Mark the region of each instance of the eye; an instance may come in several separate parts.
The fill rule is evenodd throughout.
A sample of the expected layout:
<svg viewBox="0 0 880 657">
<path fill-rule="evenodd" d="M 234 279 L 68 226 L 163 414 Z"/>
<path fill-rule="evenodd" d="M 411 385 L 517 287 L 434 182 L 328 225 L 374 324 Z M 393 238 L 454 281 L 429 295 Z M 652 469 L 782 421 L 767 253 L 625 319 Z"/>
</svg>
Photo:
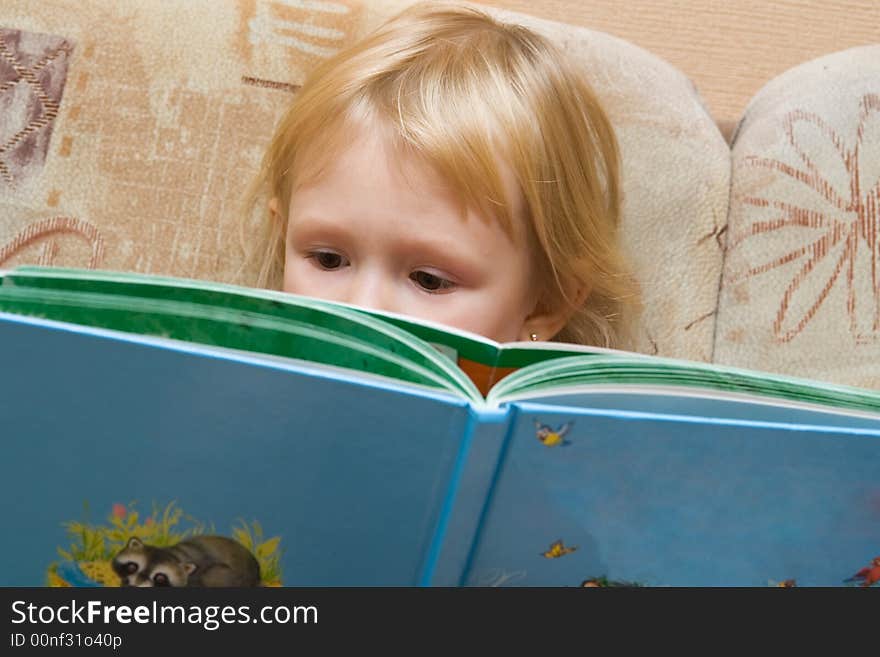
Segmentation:
<svg viewBox="0 0 880 657">
<path fill-rule="evenodd" d="M 162 573 L 158 573 L 154 575 L 153 580 L 154 586 L 159 587 L 165 587 L 170 586 L 169 580 L 166 574 Z"/>
<path fill-rule="evenodd" d="M 134 562 L 128 562 L 123 565 L 123 569 L 126 574 L 135 574 L 138 570 L 138 565 Z"/>
<path fill-rule="evenodd" d="M 339 269 L 350 264 L 344 256 L 338 253 L 331 251 L 315 251 L 308 254 L 308 258 L 312 259 L 319 268 L 330 271 Z"/>
<path fill-rule="evenodd" d="M 449 280 L 426 271 L 420 270 L 412 273 L 409 278 L 415 282 L 419 287 L 428 292 L 435 293 L 440 293 L 450 291 L 455 288 L 455 283 Z"/>
</svg>

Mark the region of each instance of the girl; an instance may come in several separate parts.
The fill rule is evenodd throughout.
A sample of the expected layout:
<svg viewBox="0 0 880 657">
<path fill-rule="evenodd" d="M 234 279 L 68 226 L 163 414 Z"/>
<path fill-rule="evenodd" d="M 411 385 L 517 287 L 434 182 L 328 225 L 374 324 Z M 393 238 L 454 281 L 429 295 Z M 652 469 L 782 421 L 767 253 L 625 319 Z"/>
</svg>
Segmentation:
<svg viewBox="0 0 880 657">
<path fill-rule="evenodd" d="M 265 233 L 251 256 L 260 258 L 260 285 L 440 322 L 503 342 L 519 340 L 555 340 L 621 348 L 624 332 L 637 306 L 636 288 L 616 242 L 620 212 L 617 145 L 612 127 L 584 78 L 547 40 L 521 26 L 502 23 L 475 9 L 444 5 L 414 5 L 357 44 L 322 64 L 311 74 L 277 128 L 250 197 L 251 206 L 269 198 Z"/>
</svg>

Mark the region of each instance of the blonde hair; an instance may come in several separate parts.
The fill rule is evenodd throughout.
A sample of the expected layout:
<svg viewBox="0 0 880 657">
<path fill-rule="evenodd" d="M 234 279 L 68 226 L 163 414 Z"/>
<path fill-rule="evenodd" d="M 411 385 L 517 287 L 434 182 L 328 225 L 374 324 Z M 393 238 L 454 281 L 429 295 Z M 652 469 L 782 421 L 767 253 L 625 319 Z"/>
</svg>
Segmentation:
<svg viewBox="0 0 880 657">
<path fill-rule="evenodd" d="M 636 287 L 617 242 L 620 215 L 619 154 L 613 128 L 585 79 L 548 40 L 520 25 L 502 23 L 481 11 L 462 6 L 420 4 L 410 7 L 358 43 L 321 64 L 304 83 L 276 130 L 248 199 L 251 211 L 268 197 L 278 198 L 280 212 L 286 213 L 295 185 L 346 146 L 346 128 L 361 119 L 381 119 L 397 145 L 417 154 L 439 171 L 467 206 L 499 220 L 508 232 L 514 228 L 504 189 L 499 159 L 513 171 L 524 201 L 527 229 L 541 277 L 541 300 L 549 308 L 568 303 L 573 315 L 554 340 L 617 347 L 638 305 Z M 280 288 L 283 275 L 286 217 L 265 221 L 263 234 L 250 253 L 259 263 L 259 286 Z M 574 308 L 570 292 L 580 287 L 589 290 L 586 303 Z"/>
</svg>

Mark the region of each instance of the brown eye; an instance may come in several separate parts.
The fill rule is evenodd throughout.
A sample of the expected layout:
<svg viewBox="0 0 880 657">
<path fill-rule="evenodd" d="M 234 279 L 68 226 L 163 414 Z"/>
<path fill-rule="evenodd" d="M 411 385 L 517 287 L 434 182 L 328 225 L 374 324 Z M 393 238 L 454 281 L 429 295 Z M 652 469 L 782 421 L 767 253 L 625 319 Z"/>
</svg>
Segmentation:
<svg viewBox="0 0 880 657">
<path fill-rule="evenodd" d="M 340 254 L 330 251 L 317 251 L 310 255 L 320 267 L 326 270 L 335 270 L 345 266 L 345 258 Z"/>
<path fill-rule="evenodd" d="M 128 562 L 124 564 L 123 569 L 126 574 L 135 574 L 138 570 L 138 565 L 134 562 Z"/>
<path fill-rule="evenodd" d="M 410 274 L 410 279 L 414 281 L 418 286 L 427 291 L 432 292 L 437 292 L 450 289 L 455 286 L 451 281 L 425 271 L 417 271 Z"/>
<path fill-rule="evenodd" d="M 168 577 L 163 573 L 158 573 L 154 575 L 153 580 L 154 586 L 159 587 L 164 587 L 171 586 Z"/>
</svg>

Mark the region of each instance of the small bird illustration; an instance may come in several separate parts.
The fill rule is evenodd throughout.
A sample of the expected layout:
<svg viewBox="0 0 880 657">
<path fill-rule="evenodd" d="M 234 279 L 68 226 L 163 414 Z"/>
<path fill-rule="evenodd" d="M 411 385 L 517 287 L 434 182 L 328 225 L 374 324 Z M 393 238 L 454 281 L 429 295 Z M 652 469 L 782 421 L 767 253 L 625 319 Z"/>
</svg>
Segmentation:
<svg viewBox="0 0 880 657">
<path fill-rule="evenodd" d="M 570 441 L 564 439 L 565 435 L 569 432 L 574 422 L 567 422 L 563 424 L 555 430 L 548 425 L 542 424 L 535 420 L 536 434 L 537 439 L 543 444 L 548 447 L 562 446 L 570 444 Z"/>
<path fill-rule="evenodd" d="M 548 550 L 540 554 L 549 559 L 558 558 L 575 551 L 578 546 L 565 547 L 561 538 L 551 544 Z"/>
<path fill-rule="evenodd" d="M 794 579 L 788 579 L 776 582 L 771 580 L 770 583 L 771 586 L 782 588 L 792 588 L 797 587 L 796 580 Z"/>
<path fill-rule="evenodd" d="M 864 567 L 851 577 L 845 580 L 846 582 L 857 581 L 861 580 L 860 587 L 869 587 L 878 582 L 880 582 L 880 557 L 875 557 L 868 566 Z"/>
</svg>

